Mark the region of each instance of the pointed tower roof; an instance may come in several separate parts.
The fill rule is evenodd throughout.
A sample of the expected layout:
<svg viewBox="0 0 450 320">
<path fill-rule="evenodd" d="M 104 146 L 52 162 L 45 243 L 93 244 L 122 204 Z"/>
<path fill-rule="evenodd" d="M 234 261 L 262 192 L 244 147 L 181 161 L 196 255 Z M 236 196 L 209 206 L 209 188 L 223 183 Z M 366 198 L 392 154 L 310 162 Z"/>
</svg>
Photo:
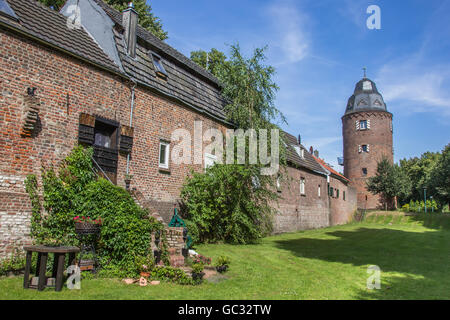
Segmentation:
<svg viewBox="0 0 450 320">
<path fill-rule="evenodd" d="M 365 77 L 356 84 L 355 88 L 354 93 L 349 99 L 347 105 L 345 114 L 364 111 L 387 111 L 386 105 L 382 96 L 379 92 L 376 86 L 375 82 Z"/>
</svg>

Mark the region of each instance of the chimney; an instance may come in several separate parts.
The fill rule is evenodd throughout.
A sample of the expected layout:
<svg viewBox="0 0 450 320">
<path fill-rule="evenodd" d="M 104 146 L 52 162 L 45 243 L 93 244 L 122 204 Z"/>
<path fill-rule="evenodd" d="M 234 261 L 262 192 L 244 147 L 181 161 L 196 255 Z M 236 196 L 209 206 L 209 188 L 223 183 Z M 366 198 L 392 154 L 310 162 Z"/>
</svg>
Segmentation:
<svg viewBox="0 0 450 320">
<path fill-rule="evenodd" d="M 314 150 L 312 146 L 310 148 L 310 154 L 313 154 L 314 152 Z"/>
<path fill-rule="evenodd" d="M 137 38 L 136 33 L 138 22 L 138 13 L 134 10 L 134 6 L 132 2 L 130 2 L 127 9 L 123 11 L 122 16 L 122 22 L 124 29 L 124 35 L 127 52 L 127 54 L 133 58 L 137 57 L 136 56 L 136 46 Z"/>
<path fill-rule="evenodd" d="M 319 158 L 319 151 L 317 150 L 314 151 L 314 156 L 317 158 Z"/>
<path fill-rule="evenodd" d="M 298 144 L 301 144 L 301 136 L 299 133 L 298 138 Z"/>
</svg>

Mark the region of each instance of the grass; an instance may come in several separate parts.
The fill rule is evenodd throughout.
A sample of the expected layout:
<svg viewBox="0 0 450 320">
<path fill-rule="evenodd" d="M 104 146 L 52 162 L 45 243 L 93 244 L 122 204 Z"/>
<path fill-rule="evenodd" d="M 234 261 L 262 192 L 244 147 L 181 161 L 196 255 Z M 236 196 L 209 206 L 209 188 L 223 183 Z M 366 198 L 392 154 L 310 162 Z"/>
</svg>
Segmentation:
<svg viewBox="0 0 450 320">
<path fill-rule="evenodd" d="M 223 300 L 244 299 L 423 299 L 450 299 L 450 276 L 448 267 L 450 263 L 450 215 L 407 216 L 401 215 L 371 215 L 364 222 L 318 230 L 313 230 L 265 238 L 258 245 L 236 246 L 220 244 L 198 246 L 197 251 L 214 259 L 223 254 L 230 256 L 232 260 L 230 271 L 226 274 L 227 279 L 214 283 L 208 282 L 196 287 L 178 285 L 163 283 L 158 286 L 140 287 L 136 285 L 127 286 L 118 280 L 100 279 L 82 280 L 82 290 L 64 290 L 58 293 L 48 289 L 42 292 L 22 289 L 22 277 L 4 278 L 0 279 L 0 299 L 219 299 Z M 370 290 L 366 289 L 367 269 L 371 265 L 378 265 L 381 269 L 381 290 Z"/>
</svg>

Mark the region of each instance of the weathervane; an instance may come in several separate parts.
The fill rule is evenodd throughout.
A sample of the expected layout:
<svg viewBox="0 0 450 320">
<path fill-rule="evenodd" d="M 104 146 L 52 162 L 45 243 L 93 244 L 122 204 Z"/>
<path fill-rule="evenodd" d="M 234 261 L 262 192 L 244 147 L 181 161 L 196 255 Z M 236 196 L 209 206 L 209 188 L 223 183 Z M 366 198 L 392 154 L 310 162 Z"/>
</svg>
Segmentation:
<svg viewBox="0 0 450 320">
<path fill-rule="evenodd" d="M 367 69 L 368 68 L 364 67 L 362 69 L 364 72 L 364 78 L 366 78 L 366 73 Z"/>
</svg>

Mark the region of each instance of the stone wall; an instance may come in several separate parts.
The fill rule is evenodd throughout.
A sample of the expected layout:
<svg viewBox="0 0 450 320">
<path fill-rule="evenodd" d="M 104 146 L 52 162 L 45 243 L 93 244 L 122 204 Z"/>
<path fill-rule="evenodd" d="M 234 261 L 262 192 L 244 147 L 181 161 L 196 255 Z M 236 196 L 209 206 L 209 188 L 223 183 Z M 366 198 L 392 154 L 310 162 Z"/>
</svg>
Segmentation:
<svg viewBox="0 0 450 320">
<path fill-rule="evenodd" d="M 307 170 L 288 167 L 286 177 L 282 183 L 280 196 L 280 200 L 272 205 L 278 211 L 274 218 L 274 233 L 279 233 L 296 231 L 300 230 L 321 228 L 329 226 L 329 205 L 327 193 L 327 180 L 326 176 L 314 173 Z M 300 178 L 305 178 L 306 182 L 305 187 L 305 195 L 300 195 Z M 320 197 L 318 191 L 319 185 L 321 189 Z"/>
<path fill-rule="evenodd" d="M 0 145 L 0 193 L 2 201 L 0 205 L 0 253 L 10 251 L 11 243 L 17 243 L 17 247 L 28 241 L 29 219 L 31 208 L 22 183 L 28 174 L 37 174 L 39 183 L 42 166 L 57 165 L 67 155 L 78 142 L 79 119 L 81 113 L 100 116 L 117 122 L 123 125 L 129 125 L 130 119 L 131 91 L 133 84 L 122 78 L 56 51 L 4 30 L 0 30 Z M 171 163 L 168 170 L 161 171 L 158 165 L 160 139 L 171 141 L 171 132 L 180 128 L 186 129 L 194 138 L 194 121 L 202 121 L 202 133 L 213 127 L 225 131 L 225 126 L 177 102 L 168 99 L 146 88 L 137 86 L 133 119 L 134 137 L 134 144 L 131 155 L 130 174 L 134 176 L 130 188 L 140 191 L 145 199 L 152 202 L 163 218 L 168 218 L 173 211 L 173 205 L 178 202 L 181 187 L 191 170 L 203 170 L 203 164 L 188 165 Z M 33 135 L 24 136 L 22 130 L 25 109 L 24 102 L 27 98 L 27 88 L 36 87 L 35 95 L 39 108 L 39 125 Z M 119 154 L 117 177 L 117 184 L 124 187 L 127 162 L 127 154 Z"/>
<path fill-rule="evenodd" d="M 331 176 L 329 186 L 335 190 L 339 190 L 339 197 L 336 191 L 334 191 L 333 196 L 330 196 L 330 225 L 340 225 L 348 223 L 352 221 L 353 216 L 357 209 L 356 194 L 356 190 L 348 185 L 349 184 Z"/>
</svg>

